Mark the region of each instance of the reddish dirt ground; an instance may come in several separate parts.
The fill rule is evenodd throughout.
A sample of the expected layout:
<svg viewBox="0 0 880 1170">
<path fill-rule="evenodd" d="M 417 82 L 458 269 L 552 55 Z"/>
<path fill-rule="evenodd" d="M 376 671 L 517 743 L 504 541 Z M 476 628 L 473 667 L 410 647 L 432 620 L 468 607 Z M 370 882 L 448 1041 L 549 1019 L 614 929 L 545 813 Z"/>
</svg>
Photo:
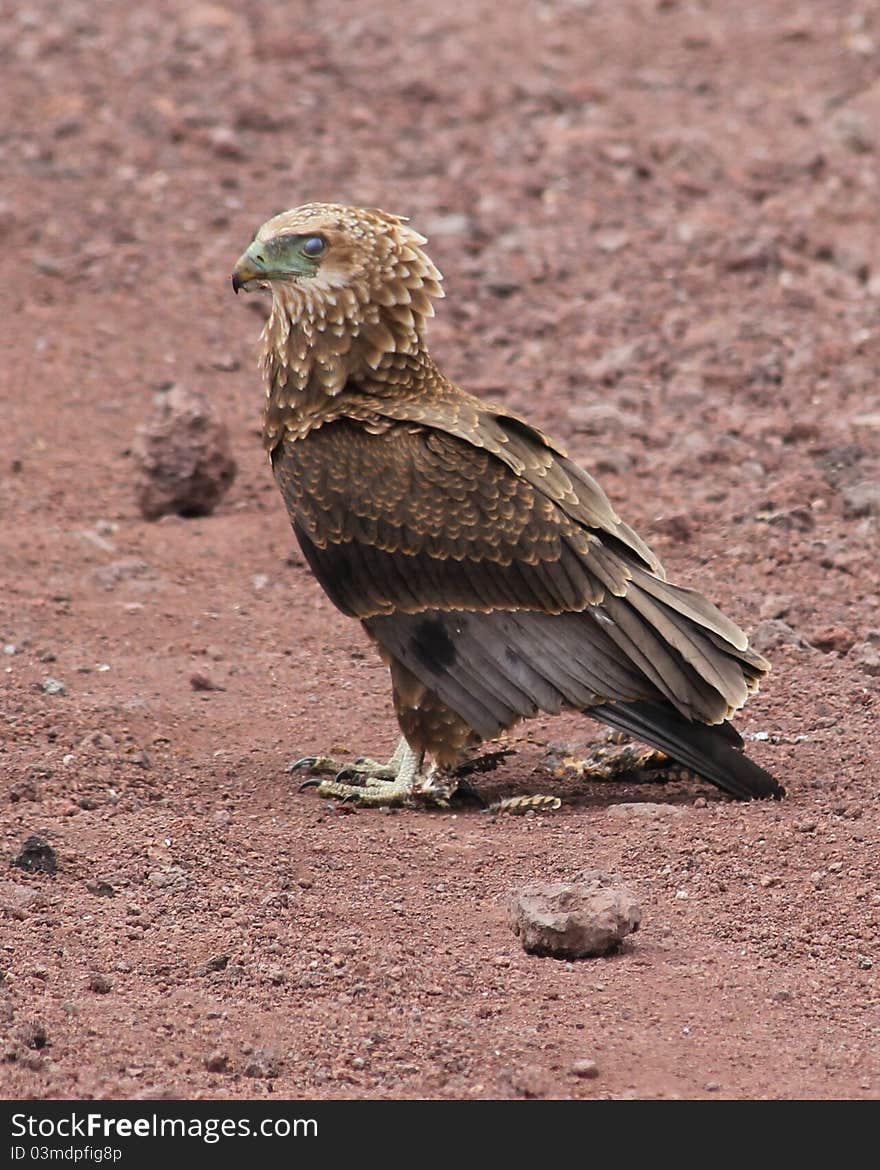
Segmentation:
<svg viewBox="0 0 880 1170">
<path fill-rule="evenodd" d="M 443 6 L 423 1 L 110 5 L 3 4 L 0 50 L 8 117 L 0 137 L 2 403 L 0 613 L 3 721 L 0 762 L 0 1094 L 9 1097 L 489 1098 L 493 1097 L 876 1098 L 878 1094 L 878 679 L 880 675 L 880 387 L 878 187 L 880 23 L 867 3 L 640 0 Z M 387 755 L 396 739 L 387 676 L 358 627 L 334 612 L 302 563 L 258 440 L 262 391 L 254 364 L 263 300 L 231 297 L 229 271 L 262 219 L 311 198 L 380 206 L 410 216 L 447 279 L 430 344 L 443 369 L 463 385 L 529 415 L 598 476 L 623 515 L 656 547 L 671 578 L 698 586 L 755 635 L 775 669 L 739 721 L 752 754 L 787 785 L 785 802 L 736 805 L 707 785 L 558 782 L 545 765 L 550 744 L 586 750 L 603 732 L 587 718 L 537 720 L 510 736 L 516 754 L 482 783 L 487 796 L 556 791 L 565 801 L 557 814 L 495 818 L 466 803 L 449 812 L 340 810 L 296 786 L 287 763 L 318 748 Z M 131 442 L 169 382 L 207 394 L 230 429 L 239 477 L 213 516 L 146 523 L 135 506 Z M 615 958 L 570 963 L 526 956 L 505 922 L 507 892 L 535 880 L 569 879 L 587 867 L 618 873 L 642 901 L 643 925 Z M 32 833 L 51 842 L 59 861 L 54 877 L 7 866 Z M 594 1060 L 598 1076 L 577 1076 L 578 1060 Z"/>
</svg>

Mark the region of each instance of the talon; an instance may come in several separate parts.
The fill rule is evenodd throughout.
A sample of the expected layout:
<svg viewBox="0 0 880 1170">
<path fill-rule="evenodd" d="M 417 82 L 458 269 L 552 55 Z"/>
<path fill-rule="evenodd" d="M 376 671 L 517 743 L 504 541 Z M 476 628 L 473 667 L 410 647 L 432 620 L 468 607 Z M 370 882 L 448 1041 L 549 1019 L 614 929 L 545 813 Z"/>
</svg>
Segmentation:
<svg viewBox="0 0 880 1170">
<path fill-rule="evenodd" d="M 298 790 L 315 787 L 319 796 L 328 796 L 338 799 L 343 805 L 368 807 L 399 806 L 414 798 L 420 801 L 445 806 L 458 780 L 452 776 L 438 784 L 432 772 L 422 773 L 423 756 L 409 747 L 405 739 L 401 739 L 388 763 L 380 763 L 368 757 L 360 757 L 353 763 L 343 764 L 323 755 L 301 758 L 288 767 L 291 772 L 307 767 L 317 775 L 304 781 Z"/>
</svg>

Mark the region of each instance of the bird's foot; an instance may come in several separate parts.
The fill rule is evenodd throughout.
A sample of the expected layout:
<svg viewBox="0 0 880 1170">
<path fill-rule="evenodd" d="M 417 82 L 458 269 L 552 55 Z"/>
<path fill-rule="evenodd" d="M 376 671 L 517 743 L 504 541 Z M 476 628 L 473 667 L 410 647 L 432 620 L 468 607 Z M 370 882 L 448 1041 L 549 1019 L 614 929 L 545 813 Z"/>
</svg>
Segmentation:
<svg viewBox="0 0 880 1170">
<path fill-rule="evenodd" d="M 347 780 L 362 777 L 364 784 L 393 780 L 397 774 L 393 759 L 385 764 L 367 757 L 361 757 L 351 762 L 344 763 L 327 756 L 307 756 L 293 762 L 287 769 L 292 773 L 298 771 L 307 771 L 312 774 L 332 776 L 335 782 L 343 783 Z M 304 786 L 312 786 L 320 781 L 306 781 Z"/>
<path fill-rule="evenodd" d="M 416 801 L 445 807 L 456 790 L 457 780 L 435 769 L 422 773 L 423 757 L 411 749 L 402 738 L 392 758 L 384 764 L 365 757 L 344 765 L 325 756 L 304 757 L 290 766 L 290 772 L 304 770 L 333 778 L 323 780 L 311 779 L 305 781 L 299 788 L 316 787 L 319 796 L 328 796 L 370 807 L 393 807 Z"/>
<path fill-rule="evenodd" d="M 580 779 L 611 781 L 622 779 L 650 782 L 664 782 L 681 779 L 691 779 L 694 774 L 674 761 L 664 752 L 634 743 L 619 746 L 620 741 L 616 738 L 607 743 L 594 745 L 585 757 L 565 756 L 557 770 L 558 775 L 575 775 Z"/>
</svg>

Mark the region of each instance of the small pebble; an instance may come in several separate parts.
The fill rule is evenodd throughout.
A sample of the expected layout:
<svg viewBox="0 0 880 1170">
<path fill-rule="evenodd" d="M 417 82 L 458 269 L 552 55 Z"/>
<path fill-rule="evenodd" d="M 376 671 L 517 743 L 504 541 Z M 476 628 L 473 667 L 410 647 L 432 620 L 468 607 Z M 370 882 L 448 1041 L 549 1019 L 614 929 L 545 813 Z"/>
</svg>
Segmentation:
<svg viewBox="0 0 880 1170">
<path fill-rule="evenodd" d="M 243 1070 L 245 1076 L 260 1079 L 271 1079 L 278 1076 L 281 1068 L 280 1060 L 271 1052 L 267 1050 L 257 1050 Z"/>
<path fill-rule="evenodd" d="M 28 1021 L 17 1029 L 17 1039 L 28 1048 L 35 1050 L 43 1049 L 48 1043 L 48 1034 L 44 1025 L 37 1021 Z"/>
<path fill-rule="evenodd" d="M 519 1069 L 513 1070 L 508 1074 L 510 1082 L 515 1091 L 521 1096 L 528 1099 L 541 1099 L 553 1095 L 553 1087 L 545 1071 L 537 1066 L 527 1066 Z"/>
<path fill-rule="evenodd" d="M 116 893 L 115 888 L 109 883 L 105 881 L 97 879 L 90 879 L 85 882 L 87 891 L 92 894 L 99 897 L 114 897 Z"/>
<path fill-rule="evenodd" d="M 576 1077 L 587 1079 L 593 1079 L 597 1078 L 599 1074 L 599 1070 L 598 1066 L 594 1060 L 587 1058 L 582 1058 L 574 1061 L 571 1067 L 571 1071 Z"/>
<path fill-rule="evenodd" d="M 209 972 L 213 972 L 225 970 L 231 957 L 230 955 L 226 954 L 211 958 L 204 963 L 203 970 Z"/>
</svg>

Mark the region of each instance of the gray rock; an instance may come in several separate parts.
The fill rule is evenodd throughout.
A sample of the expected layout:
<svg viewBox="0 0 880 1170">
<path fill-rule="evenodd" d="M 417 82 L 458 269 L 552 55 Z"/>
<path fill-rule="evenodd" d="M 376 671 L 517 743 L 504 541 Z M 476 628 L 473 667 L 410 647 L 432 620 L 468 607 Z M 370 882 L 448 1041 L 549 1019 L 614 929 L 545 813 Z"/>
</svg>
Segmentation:
<svg viewBox="0 0 880 1170">
<path fill-rule="evenodd" d="M 33 835 L 27 838 L 18 854 L 13 858 L 10 864 L 27 872 L 34 873 L 54 874 L 57 870 L 57 856 L 51 845 L 38 836 Z"/>
<path fill-rule="evenodd" d="M 243 1070 L 246 1077 L 261 1079 L 274 1079 L 280 1074 L 282 1067 L 282 1062 L 275 1053 L 267 1049 L 258 1049 L 253 1054 Z"/>
<path fill-rule="evenodd" d="M 30 912 L 44 907 L 47 903 L 45 895 L 39 890 L 27 886 L 14 883 L 3 883 L 0 887 L 0 894 L 4 899 L 3 910 L 18 920 L 22 920 Z"/>
<path fill-rule="evenodd" d="M 97 897 L 115 897 L 117 891 L 110 883 L 100 879 L 88 879 L 85 884 L 87 891 Z"/>
<path fill-rule="evenodd" d="M 28 1048 L 35 1050 L 43 1049 L 49 1042 L 48 1033 L 44 1025 L 40 1021 L 30 1020 L 21 1025 L 17 1030 L 17 1039 Z"/>
<path fill-rule="evenodd" d="M 865 114 L 858 110 L 845 108 L 831 121 L 831 129 L 838 139 L 848 148 L 857 154 L 871 153 L 876 147 L 876 131 L 871 121 Z"/>
<path fill-rule="evenodd" d="M 210 1053 L 204 1060 L 206 1071 L 217 1073 L 224 1073 L 229 1071 L 230 1065 L 228 1054 L 225 1051 L 217 1050 Z"/>
<path fill-rule="evenodd" d="M 631 893 L 619 884 L 619 877 L 588 870 L 571 883 L 549 883 L 527 886 L 511 895 L 508 906 L 509 923 L 528 953 L 568 959 L 601 956 L 615 951 L 626 936 L 638 929 L 641 919 L 641 908 Z"/>
<path fill-rule="evenodd" d="M 872 676 L 880 676 L 880 641 L 869 636 L 867 640 L 851 650 L 848 657 L 861 671 Z"/>
<path fill-rule="evenodd" d="M 147 875 L 147 880 L 153 886 L 175 892 L 187 889 L 190 883 L 185 871 L 180 866 L 170 866 L 163 870 L 158 869 L 150 871 Z"/>
<path fill-rule="evenodd" d="M 763 619 L 784 619 L 790 611 L 794 600 L 793 595 L 783 594 L 767 594 L 761 604 L 759 610 L 759 616 Z"/>
<path fill-rule="evenodd" d="M 863 481 L 843 490 L 843 502 L 845 514 L 850 517 L 859 517 L 869 515 L 880 516 L 880 481 Z"/>
<path fill-rule="evenodd" d="M 800 649 L 808 649 L 809 645 L 801 635 L 787 623 L 778 619 L 768 619 L 759 623 L 750 637 L 750 644 L 752 648 L 762 654 L 787 645 L 795 646 Z"/>
<path fill-rule="evenodd" d="M 132 451 L 138 470 L 135 487 L 138 506 L 145 519 L 155 520 L 167 514 L 178 514 L 186 517 L 206 515 L 213 511 L 234 481 L 237 467 L 231 453 L 226 425 L 216 418 L 205 398 L 180 386 L 174 386 L 161 396 L 157 417 L 149 424 L 138 429 Z"/>
<path fill-rule="evenodd" d="M 502 1074 L 508 1080 L 513 1090 L 520 1096 L 527 1099 L 544 1099 L 556 1096 L 555 1087 L 547 1072 L 537 1065 L 527 1065 L 520 1068 L 514 1068 Z"/>
<path fill-rule="evenodd" d="M 139 558 L 131 557 L 113 561 L 92 571 L 92 578 L 96 584 L 106 591 L 112 591 L 121 582 L 137 578 L 142 578 L 150 574 L 150 568 L 146 561 Z"/>
</svg>

